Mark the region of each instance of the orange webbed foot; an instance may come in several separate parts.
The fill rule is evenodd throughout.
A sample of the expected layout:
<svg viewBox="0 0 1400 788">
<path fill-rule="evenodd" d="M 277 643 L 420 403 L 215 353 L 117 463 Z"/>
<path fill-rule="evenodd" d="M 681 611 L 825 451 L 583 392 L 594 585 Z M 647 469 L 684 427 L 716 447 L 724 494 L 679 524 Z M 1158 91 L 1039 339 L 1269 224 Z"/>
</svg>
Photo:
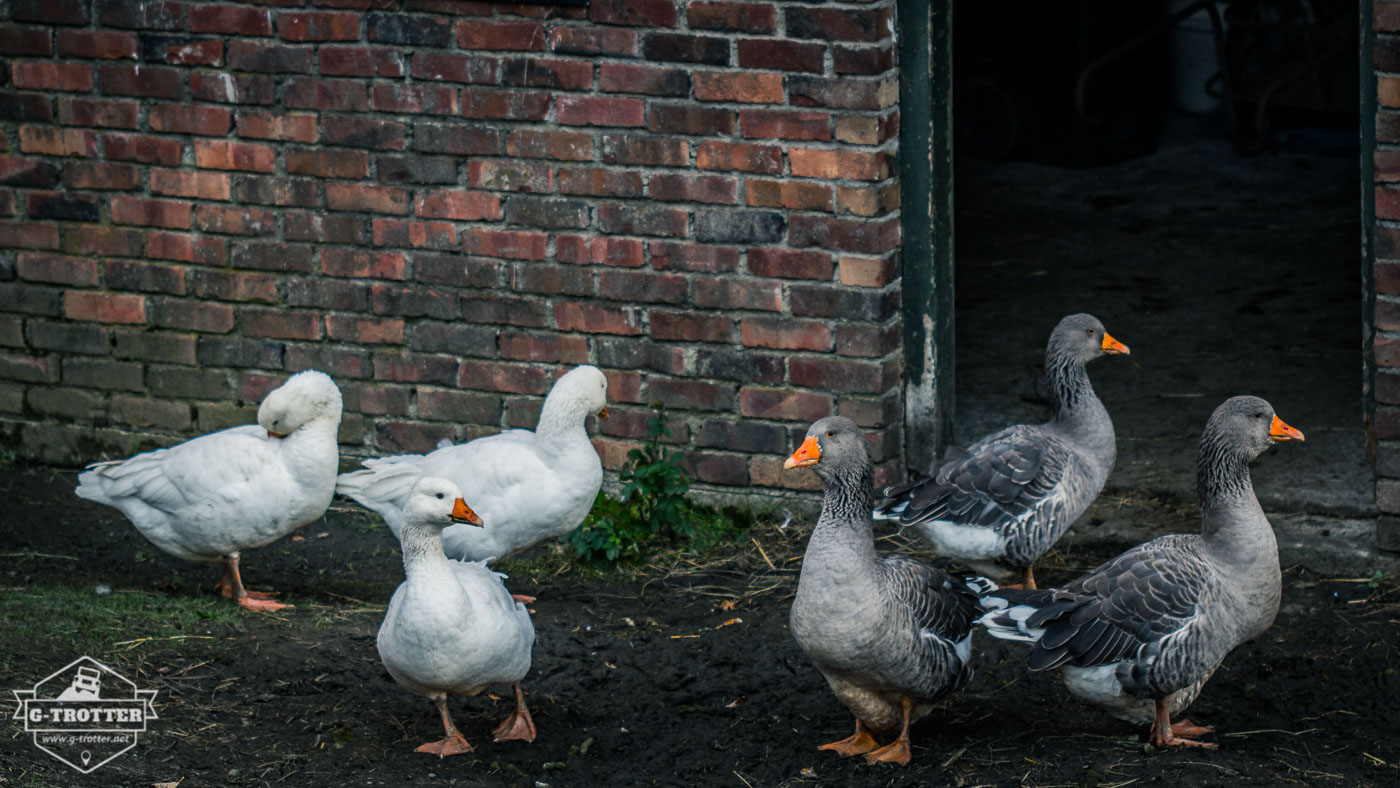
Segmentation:
<svg viewBox="0 0 1400 788">
<path fill-rule="evenodd" d="M 844 758 L 867 753 L 878 748 L 878 743 L 866 730 L 862 729 L 848 738 L 819 746 L 818 750 L 831 750 Z"/>
<path fill-rule="evenodd" d="M 906 766 L 911 760 L 911 753 L 908 739 L 897 739 L 896 741 L 879 749 L 866 754 L 867 763 L 892 763 Z"/>
<path fill-rule="evenodd" d="M 536 597 L 527 595 L 513 594 L 511 596 L 513 600 L 525 604 L 531 604 L 536 601 Z"/>
<path fill-rule="evenodd" d="M 473 748 L 461 734 L 455 734 L 440 741 L 428 743 L 415 748 L 414 752 L 436 754 L 440 759 L 450 756 L 472 752 Z"/>
<path fill-rule="evenodd" d="M 1190 737 L 1200 736 L 1212 733 L 1215 729 L 1214 726 L 1204 726 L 1196 724 L 1189 720 L 1171 723 L 1171 731 L 1172 735 Z"/>
<path fill-rule="evenodd" d="M 512 740 L 519 740 L 531 743 L 536 737 L 536 731 L 528 709 L 521 709 L 515 711 L 493 731 L 494 741 L 498 742 Z"/>
<path fill-rule="evenodd" d="M 251 592 L 249 595 L 235 600 L 238 606 L 248 610 L 262 612 L 273 612 L 292 607 L 292 605 L 278 602 L 270 599 L 265 596 L 254 596 Z"/>
</svg>

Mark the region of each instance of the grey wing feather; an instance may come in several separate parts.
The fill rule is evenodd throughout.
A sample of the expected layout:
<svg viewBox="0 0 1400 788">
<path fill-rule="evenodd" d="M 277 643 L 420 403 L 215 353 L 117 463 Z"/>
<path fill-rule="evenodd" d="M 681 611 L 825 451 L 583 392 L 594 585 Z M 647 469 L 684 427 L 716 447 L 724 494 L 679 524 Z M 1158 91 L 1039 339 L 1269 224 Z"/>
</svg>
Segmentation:
<svg viewBox="0 0 1400 788">
<path fill-rule="evenodd" d="M 882 557 L 881 566 L 887 579 L 887 587 L 895 598 L 911 611 L 916 624 L 923 631 L 953 642 L 963 639 L 970 631 L 976 619 L 984 612 L 978 603 L 978 595 L 970 588 L 966 580 L 946 570 L 948 559 L 941 559 L 931 565 L 905 555 L 896 554 Z"/>
<path fill-rule="evenodd" d="M 1026 620 L 1027 626 L 1045 629 L 1027 663 L 1033 670 L 1042 670 L 1068 663 L 1080 666 L 1102 665 L 1132 657 L 1155 647 L 1162 639 L 1186 627 L 1196 615 L 1200 603 L 1214 591 L 1216 580 L 1191 540 L 1178 534 L 1151 541 L 1123 554 L 1052 594 L 1055 601 L 1043 606 Z"/>
</svg>

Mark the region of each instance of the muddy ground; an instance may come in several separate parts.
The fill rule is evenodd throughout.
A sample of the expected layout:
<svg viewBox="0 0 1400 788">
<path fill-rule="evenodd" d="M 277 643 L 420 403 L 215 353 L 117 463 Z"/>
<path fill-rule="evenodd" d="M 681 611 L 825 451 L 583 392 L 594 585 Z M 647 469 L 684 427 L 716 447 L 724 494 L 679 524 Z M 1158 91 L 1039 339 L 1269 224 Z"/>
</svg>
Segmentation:
<svg viewBox="0 0 1400 788">
<path fill-rule="evenodd" d="M 785 624 L 809 525 L 762 523 L 744 540 L 705 556 L 665 555 L 647 567 L 606 575 L 579 569 L 552 547 L 508 567 L 512 591 L 537 595 L 535 663 L 526 686 L 540 737 L 532 744 L 490 742 L 489 731 L 510 709 L 506 696 L 452 701 L 457 724 L 478 750 L 443 761 L 411 750 L 442 733 L 430 703 L 398 689 L 378 662 L 373 643 L 384 605 L 402 576 L 396 546 L 388 530 L 347 509 L 244 559 L 251 587 L 280 590 L 296 607 L 279 615 L 246 613 L 208 595 L 218 569 L 181 563 L 154 550 L 116 512 L 72 498 L 73 471 L 10 466 L 0 476 L 0 658 L 6 689 L 27 687 L 83 653 L 99 658 L 143 687 L 157 689 L 158 720 L 137 747 L 85 779 L 37 750 L 13 722 L 0 739 L 0 785 L 45 785 L 360 785 L 612 786 L 616 785 L 1069 786 L 1184 785 L 1393 785 L 1399 782 L 1400 594 L 1391 585 L 1330 580 L 1296 564 L 1286 570 L 1285 607 L 1272 631 L 1231 655 L 1190 712 L 1194 720 L 1218 726 L 1219 751 L 1155 751 L 1132 729 L 1070 699 L 1050 676 L 1024 674 L 1016 647 L 979 638 L 975 680 L 914 731 L 914 761 L 908 768 L 874 767 L 814 750 L 817 744 L 847 736 L 852 722 L 793 643 Z M 1052 582 L 1108 557 L 1125 537 L 1080 539 L 1078 533 L 1117 534 L 1115 523 L 1133 522 L 1136 534 L 1191 527 L 1192 507 L 1178 500 L 1104 498 L 1042 572 Z M 885 550 L 902 544 L 882 533 Z"/>
</svg>

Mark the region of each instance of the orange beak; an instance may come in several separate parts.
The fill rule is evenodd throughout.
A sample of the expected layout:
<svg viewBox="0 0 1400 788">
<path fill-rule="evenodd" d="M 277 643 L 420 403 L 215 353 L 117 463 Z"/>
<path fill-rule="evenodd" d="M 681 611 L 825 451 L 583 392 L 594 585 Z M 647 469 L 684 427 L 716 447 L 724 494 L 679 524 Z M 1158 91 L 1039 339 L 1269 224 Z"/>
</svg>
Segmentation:
<svg viewBox="0 0 1400 788">
<path fill-rule="evenodd" d="M 1125 345 L 1115 339 L 1105 331 L 1102 342 L 1102 351 L 1106 354 L 1121 354 L 1126 355 L 1130 354 L 1130 349 Z"/>
<path fill-rule="evenodd" d="M 453 509 L 450 516 L 453 521 L 462 522 L 477 526 L 482 526 L 482 521 L 478 515 L 467 505 L 463 499 L 458 498 L 454 502 Z"/>
<path fill-rule="evenodd" d="M 1275 415 L 1272 422 L 1269 435 L 1271 441 L 1276 442 L 1301 441 L 1305 440 L 1304 434 L 1300 431 L 1288 425 Z"/>
<path fill-rule="evenodd" d="M 604 420 L 608 419 L 610 415 L 606 407 L 604 407 L 597 413 L 597 417 Z"/>
<path fill-rule="evenodd" d="M 816 436 L 808 436 L 801 445 L 784 463 L 784 469 L 791 469 L 795 467 L 804 467 L 814 465 L 818 463 L 821 455 L 821 451 Z"/>
<path fill-rule="evenodd" d="M 280 433 L 268 431 L 268 435 L 272 438 L 283 439 L 287 437 L 288 433 Z"/>
</svg>

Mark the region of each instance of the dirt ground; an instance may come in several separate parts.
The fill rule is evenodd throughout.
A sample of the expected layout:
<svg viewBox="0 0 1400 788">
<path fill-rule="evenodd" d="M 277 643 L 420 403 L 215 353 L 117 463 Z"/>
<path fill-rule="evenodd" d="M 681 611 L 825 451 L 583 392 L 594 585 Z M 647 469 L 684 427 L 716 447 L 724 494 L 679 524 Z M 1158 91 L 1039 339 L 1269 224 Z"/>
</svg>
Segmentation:
<svg viewBox="0 0 1400 788">
<path fill-rule="evenodd" d="M 0 785 L 271 785 L 320 786 L 385 785 L 590 786 L 596 785 L 861 786 L 1393 785 L 1400 781 L 1400 712 L 1393 701 L 1400 696 L 1400 594 L 1388 580 L 1374 589 L 1360 578 L 1323 578 L 1301 566 L 1287 567 L 1283 612 L 1265 637 L 1232 653 L 1190 712 L 1195 721 L 1217 725 L 1220 750 L 1158 752 L 1143 743 L 1141 733 L 1070 699 L 1051 676 L 1025 674 L 1018 647 L 978 637 L 976 678 L 914 731 L 914 762 L 907 768 L 875 767 L 815 750 L 816 745 L 848 735 L 852 721 L 793 643 L 785 622 L 810 524 L 768 522 L 755 527 L 750 539 L 703 556 L 667 555 L 633 571 L 604 575 L 579 569 L 551 547 L 507 567 L 512 591 L 537 595 L 535 663 L 525 686 L 540 736 L 533 744 L 490 742 L 489 731 L 509 711 L 508 695 L 451 701 L 456 721 L 477 752 L 441 761 L 411 749 L 442 734 L 430 703 L 398 689 L 377 660 L 373 642 L 386 601 L 402 575 L 397 549 L 389 530 L 350 510 L 336 510 L 292 539 L 246 554 L 246 579 L 253 588 L 278 589 L 296 607 L 276 615 L 243 612 L 209 594 L 218 569 L 181 563 L 154 550 L 115 511 L 72 498 L 73 471 L 11 466 L 0 474 L 0 663 L 8 688 L 25 688 L 85 652 L 147 688 L 156 689 L 159 718 L 136 748 L 85 778 L 37 750 L 13 722 L 0 739 Z M 1109 498 L 1089 512 L 1090 525 L 1132 520 L 1144 532 L 1191 528 L 1193 507 L 1178 500 Z M 1088 568 L 1125 545 L 1072 538 L 1041 573 L 1050 582 Z M 909 547 L 882 533 L 883 550 Z"/>
</svg>

